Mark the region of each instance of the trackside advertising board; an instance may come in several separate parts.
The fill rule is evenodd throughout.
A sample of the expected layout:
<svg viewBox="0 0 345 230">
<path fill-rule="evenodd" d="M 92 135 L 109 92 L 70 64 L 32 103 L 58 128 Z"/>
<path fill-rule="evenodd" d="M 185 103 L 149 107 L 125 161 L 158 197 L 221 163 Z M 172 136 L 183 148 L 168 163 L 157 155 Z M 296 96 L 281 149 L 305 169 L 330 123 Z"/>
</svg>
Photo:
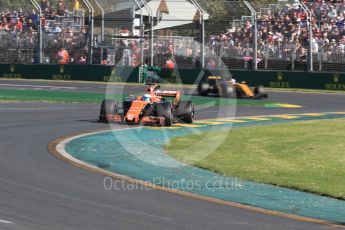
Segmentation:
<svg viewBox="0 0 345 230">
<path fill-rule="evenodd" d="M 58 80 L 78 81 L 119 82 L 138 82 L 139 72 L 139 68 L 127 67 L 117 67 L 102 65 L 34 65 L 12 64 L 0 64 L 0 79 L 35 79 Z M 245 81 L 250 85 L 262 85 L 266 87 L 277 88 L 298 88 L 313 89 L 336 90 L 345 90 L 345 73 L 288 71 L 262 71 L 240 70 L 230 70 L 231 74 L 238 82 Z M 172 70 L 166 69 L 162 69 L 161 73 L 161 77 L 171 83 L 193 84 L 197 84 L 201 77 L 205 76 L 226 75 L 227 71 L 216 69 L 212 70 L 196 69 L 178 69 L 177 73 Z"/>
</svg>

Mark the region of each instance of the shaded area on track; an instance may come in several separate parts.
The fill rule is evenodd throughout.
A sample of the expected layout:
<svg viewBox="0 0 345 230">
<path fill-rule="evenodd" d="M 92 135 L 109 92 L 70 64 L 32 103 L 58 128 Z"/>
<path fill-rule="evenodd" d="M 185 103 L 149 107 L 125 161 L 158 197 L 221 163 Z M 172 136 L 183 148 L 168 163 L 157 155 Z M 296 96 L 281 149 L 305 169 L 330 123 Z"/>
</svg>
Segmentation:
<svg viewBox="0 0 345 230">
<path fill-rule="evenodd" d="M 189 165 L 180 162 L 165 154 L 161 146 L 167 143 L 171 137 L 187 135 L 197 131 L 208 131 L 214 127 L 218 129 L 227 129 L 232 126 L 239 127 L 286 122 L 336 118 L 345 117 L 345 113 L 310 114 L 270 116 L 257 118 L 243 118 L 223 120 L 205 121 L 191 125 L 181 125 L 169 128 L 145 128 L 127 129 L 84 136 L 73 140 L 67 144 L 66 151 L 74 157 L 103 169 L 162 186 L 206 196 L 272 210 L 334 222 L 340 224 L 345 224 L 345 201 L 338 200 L 284 188 L 252 182 L 240 181 L 232 177 L 228 177 Z"/>
</svg>

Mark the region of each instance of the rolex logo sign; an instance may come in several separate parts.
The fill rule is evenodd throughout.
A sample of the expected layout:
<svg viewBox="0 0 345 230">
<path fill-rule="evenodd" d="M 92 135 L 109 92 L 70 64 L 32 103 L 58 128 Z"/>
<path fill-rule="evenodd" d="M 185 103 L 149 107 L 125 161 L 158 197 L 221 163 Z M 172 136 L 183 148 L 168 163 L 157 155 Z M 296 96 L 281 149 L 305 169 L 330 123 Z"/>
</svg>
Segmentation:
<svg viewBox="0 0 345 230">
<path fill-rule="evenodd" d="M 278 72 L 277 74 L 277 78 L 276 79 L 278 80 L 272 81 L 269 83 L 269 87 L 274 88 L 290 88 L 290 82 L 285 81 L 284 83 L 283 79 L 284 81 L 284 76 L 282 72 Z"/>
<path fill-rule="evenodd" d="M 22 77 L 21 74 L 15 73 L 16 71 L 16 67 L 13 63 L 12 65 L 9 65 L 8 70 L 8 72 L 7 73 L 3 73 L 3 76 L 0 75 L 0 78 L 10 78 L 14 79 L 14 78 L 18 79 L 16 78 L 20 78 Z"/>
<path fill-rule="evenodd" d="M 337 74 L 333 76 L 333 79 L 334 83 L 338 83 L 340 78 L 341 77 Z"/>
<path fill-rule="evenodd" d="M 72 80 L 72 79 L 71 75 L 67 74 L 65 74 L 65 67 L 64 65 L 60 65 L 59 68 L 59 74 L 54 74 L 53 76 L 53 80 Z"/>
<path fill-rule="evenodd" d="M 334 74 L 332 78 L 333 82 L 331 83 L 326 84 L 325 87 L 326 90 L 345 90 L 345 84 L 342 84 L 341 81 L 341 76 L 338 74 Z"/>
<path fill-rule="evenodd" d="M 103 79 L 104 82 L 120 82 L 122 81 L 122 77 L 118 75 L 117 74 L 116 68 L 114 68 L 116 67 L 112 68 L 110 76 L 104 76 Z"/>
<path fill-rule="evenodd" d="M 59 70 L 60 74 L 63 74 L 65 71 L 65 66 L 64 65 L 60 65 Z"/>
<path fill-rule="evenodd" d="M 10 65 L 10 72 L 13 73 L 15 72 L 15 65 L 11 64 L 13 65 Z"/>
</svg>

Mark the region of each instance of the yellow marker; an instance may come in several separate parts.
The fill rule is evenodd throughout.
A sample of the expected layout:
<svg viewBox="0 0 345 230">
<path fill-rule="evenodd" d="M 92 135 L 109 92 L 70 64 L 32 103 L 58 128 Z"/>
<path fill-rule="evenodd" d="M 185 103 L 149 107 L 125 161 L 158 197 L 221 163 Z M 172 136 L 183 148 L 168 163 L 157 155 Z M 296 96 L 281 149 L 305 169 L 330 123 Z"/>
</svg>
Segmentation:
<svg viewBox="0 0 345 230">
<path fill-rule="evenodd" d="M 203 126 L 201 125 L 186 124 L 176 124 L 173 126 L 181 127 L 196 128 Z"/>
<path fill-rule="evenodd" d="M 269 116 L 275 118 L 289 119 L 293 119 L 300 118 L 298 116 L 286 115 L 277 115 L 273 116 Z"/>
<path fill-rule="evenodd" d="M 255 121 L 267 121 L 272 119 L 267 118 L 253 117 L 248 117 L 244 119 L 247 119 Z"/>
<path fill-rule="evenodd" d="M 148 127 L 146 128 L 154 130 L 169 129 L 177 129 L 181 127 L 170 126 L 172 127 Z"/>
<path fill-rule="evenodd" d="M 334 114 L 345 115 L 345 112 L 334 112 L 332 113 L 329 114 Z"/>
<path fill-rule="evenodd" d="M 324 116 L 327 114 L 317 113 L 306 113 L 304 114 L 300 114 L 303 116 L 316 116 L 314 117 L 320 116 Z"/>
<path fill-rule="evenodd" d="M 279 104 L 284 108 L 302 108 L 302 106 L 291 104 Z"/>
<path fill-rule="evenodd" d="M 244 120 L 230 119 L 226 119 L 221 121 L 236 123 L 240 123 L 249 122 Z"/>
<path fill-rule="evenodd" d="M 214 125 L 219 125 L 224 124 L 224 122 L 216 121 L 196 121 L 195 123 L 199 124 Z"/>
</svg>

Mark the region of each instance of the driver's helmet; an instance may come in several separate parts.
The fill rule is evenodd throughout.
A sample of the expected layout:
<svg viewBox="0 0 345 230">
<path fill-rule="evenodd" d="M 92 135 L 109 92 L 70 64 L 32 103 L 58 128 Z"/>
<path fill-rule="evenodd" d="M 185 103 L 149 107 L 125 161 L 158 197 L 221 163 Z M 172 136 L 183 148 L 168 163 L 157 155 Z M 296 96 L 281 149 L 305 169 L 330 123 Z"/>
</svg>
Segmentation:
<svg viewBox="0 0 345 230">
<path fill-rule="evenodd" d="M 151 100 L 151 95 L 149 94 L 144 94 L 146 95 L 142 96 L 142 101 L 145 101 L 150 102 Z"/>
</svg>

